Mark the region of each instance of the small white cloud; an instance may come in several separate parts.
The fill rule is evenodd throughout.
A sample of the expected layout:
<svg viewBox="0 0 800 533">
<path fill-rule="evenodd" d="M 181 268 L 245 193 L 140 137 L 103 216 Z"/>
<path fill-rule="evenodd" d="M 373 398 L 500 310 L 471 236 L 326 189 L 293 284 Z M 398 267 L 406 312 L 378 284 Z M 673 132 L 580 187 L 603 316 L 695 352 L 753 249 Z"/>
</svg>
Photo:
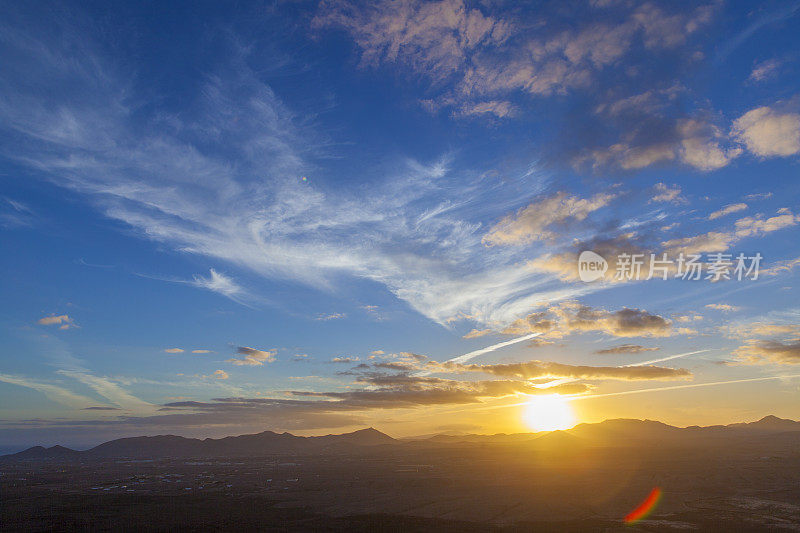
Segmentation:
<svg viewBox="0 0 800 533">
<path fill-rule="evenodd" d="M 664 183 L 660 182 L 654 186 L 656 194 L 651 198 L 650 202 L 668 202 L 677 204 L 686 203 L 686 199 L 681 196 L 681 188 L 677 185 L 670 187 Z"/>
<path fill-rule="evenodd" d="M 66 315 L 53 315 L 40 318 L 37 322 L 40 325 L 50 326 L 53 325 L 59 325 L 59 329 L 65 330 L 72 328 L 77 327 L 73 320 L 69 316 L 65 314 Z"/>
<path fill-rule="evenodd" d="M 336 363 L 349 363 L 358 362 L 360 358 L 356 357 L 352 357 L 341 356 L 337 357 L 334 357 L 331 361 L 331 362 Z"/>
<path fill-rule="evenodd" d="M 678 152 L 682 161 L 701 171 L 710 171 L 724 167 L 741 154 L 742 150 L 738 147 L 723 148 L 719 143 L 723 136 L 717 127 L 699 120 L 691 119 L 678 121 L 678 131 L 682 138 Z"/>
<path fill-rule="evenodd" d="M 181 353 L 185 352 L 185 350 L 181 348 L 176 348 L 168 348 L 164 350 L 165 353 L 174 354 Z"/>
<path fill-rule="evenodd" d="M 347 315 L 344 313 L 333 312 L 335 313 L 323 314 L 318 315 L 315 319 L 321 321 L 326 321 L 346 318 Z"/>
<path fill-rule="evenodd" d="M 708 218 L 710 220 L 714 220 L 721 217 L 725 216 L 729 214 L 741 211 L 746 210 L 748 206 L 744 203 L 737 203 L 728 205 L 721 209 L 710 214 Z"/>
<path fill-rule="evenodd" d="M 706 308 L 723 311 L 729 312 L 730 311 L 736 311 L 740 309 L 739 307 L 728 304 L 720 303 L 714 303 L 705 305 Z"/>
<path fill-rule="evenodd" d="M 219 369 L 220 370 L 216 370 L 213 374 L 216 379 L 225 380 L 227 380 L 229 377 L 228 373 L 223 370 Z"/>
<path fill-rule="evenodd" d="M 771 198 L 774 194 L 771 192 L 766 192 L 764 193 L 754 193 L 744 196 L 744 199 L 747 200 L 753 201 L 754 200 L 763 200 Z"/>
<path fill-rule="evenodd" d="M 764 157 L 779 156 L 790 156 L 800 152 L 800 114 L 792 113 L 780 113 L 767 106 L 763 106 L 748 112 L 733 122 L 732 133 L 740 142 L 744 143 L 749 151 L 758 156 Z"/>
<path fill-rule="evenodd" d="M 211 351 L 206 349 L 195 349 L 191 351 L 191 353 L 196 354 L 206 354 L 211 353 Z"/>
<path fill-rule="evenodd" d="M 754 217 L 747 217 L 740 219 L 735 222 L 736 236 L 741 237 L 746 237 L 768 233 L 796 225 L 800 220 L 800 215 L 795 215 L 787 208 L 782 208 L 778 210 L 776 215 L 765 219 L 761 214 Z"/>
</svg>

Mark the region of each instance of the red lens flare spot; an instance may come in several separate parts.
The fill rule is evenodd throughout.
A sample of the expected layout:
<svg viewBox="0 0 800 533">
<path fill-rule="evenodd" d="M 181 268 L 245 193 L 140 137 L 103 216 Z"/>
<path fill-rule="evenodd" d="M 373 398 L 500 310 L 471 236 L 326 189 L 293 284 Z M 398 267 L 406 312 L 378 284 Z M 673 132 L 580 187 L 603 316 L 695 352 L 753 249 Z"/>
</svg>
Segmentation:
<svg viewBox="0 0 800 533">
<path fill-rule="evenodd" d="M 662 492 L 659 487 L 655 487 L 641 504 L 627 515 L 625 516 L 624 523 L 634 523 L 646 517 L 655 507 L 661 498 Z"/>
</svg>

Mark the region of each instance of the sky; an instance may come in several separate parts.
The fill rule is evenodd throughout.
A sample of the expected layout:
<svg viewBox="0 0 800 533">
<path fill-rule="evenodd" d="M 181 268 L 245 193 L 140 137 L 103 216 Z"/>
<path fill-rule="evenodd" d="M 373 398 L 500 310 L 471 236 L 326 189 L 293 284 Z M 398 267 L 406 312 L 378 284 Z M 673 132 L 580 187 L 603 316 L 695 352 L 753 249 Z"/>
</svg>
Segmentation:
<svg viewBox="0 0 800 533">
<path fill-rule="evenodd" d="M 800 269 L 800 93 L 800 2 L 635 2 L 611 0 L 539 2 L 336 2 L 157 3 L 4 3 L 0 42 L 0 446 L 10 450 L 34 444 L 86 447 L 119 436 L 168 433 L 192 436 L 220 436 L 271 429 L 309 436 L 373 426 L 393 436 L 529 431 L 523 407 L 540 396 L 567 400 L 577 423 L 622 417 L 655 419 L 680 426 L 731 423 L 771 414 L 800 419 L 800 311 L 797 282 Z M 596 262 L 604 271 L 580 270 L 578 256 Z"/>
</svg>

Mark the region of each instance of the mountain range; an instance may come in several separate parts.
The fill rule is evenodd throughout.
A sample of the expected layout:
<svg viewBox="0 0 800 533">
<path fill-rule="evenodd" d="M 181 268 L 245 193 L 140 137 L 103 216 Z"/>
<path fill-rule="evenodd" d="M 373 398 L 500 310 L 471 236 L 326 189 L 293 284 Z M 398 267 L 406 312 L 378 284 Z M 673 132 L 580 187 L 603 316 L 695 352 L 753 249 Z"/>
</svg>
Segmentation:
<svg viewBox="0 0 800 533">
<path fill-rule="evenodd" d="M 146 436 L 116 439 L 84 451 L 79 451 L 56 445 L 48 448 L 36 446 L 14 454 L 0 456 L 0 461 L 41 460 L 63 460 L 129 458 L 141 459 L 211 457 L 255 457 L 271 455 L 288 455 L 342 453 L 358 453 L 379 446 L 467 446 L 472 444 L 491 445 L 523 445 L 537 449 L 566 450 L 585 447 L 673 446 L 684 447 L 711 447 L 729 444 L 744 445 L 754 451 L 776 447 L 794 449 L 800 448 L 800 422 L 769 415 L 755 422 L 701 427 L 695 426 L 681 428 L 650 420 L 624 419 L 612 419 L 597 423 L 582 423 L 568 430 L 532 433 L 481 435 L 476 434 L 456 435 L 437 435 L 425 438 L 397 440 L 373 428 L 343 434 L 305 437 L 271 431 L 216 439 L 199 439 L 170 435 Z"/>
</svg>

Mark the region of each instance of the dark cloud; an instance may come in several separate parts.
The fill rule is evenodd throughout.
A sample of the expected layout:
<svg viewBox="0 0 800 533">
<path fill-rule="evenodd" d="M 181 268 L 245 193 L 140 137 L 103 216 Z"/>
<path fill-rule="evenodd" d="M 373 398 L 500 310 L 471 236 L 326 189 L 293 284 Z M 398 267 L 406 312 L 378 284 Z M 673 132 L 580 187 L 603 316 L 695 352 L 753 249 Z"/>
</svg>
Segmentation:
<svg viewBox="0 0 800 533">
<path fill-rule="evenodd" d="M 590 307 L 570 300 L 549 308 L 545 311 L 536 312 L 514 322 L 502 331 L 507 334 L 520 335 L 531 333 L 542 333 L 544 338 L 561 338 L 573 333 L 588 332 L 599 332 L 618 337 L 665 337 L 684 331 L 675 331 L 670 320 L 638 308 L 624 308 L 614 311 Z"/>
<path fill-rule="evenodd" d="M 538 361 L 530 361 L 528 362 L 501 364 L 479 365 L 461 365 L 462 369 L 466 371 L 486 373 L 507 378 L 528 379 L 545 377 L 558 378 L 569 378 L 587 380 L 600 380 L 604 379 L 623 380 L 678 380 L 689 379 L 693 376 L 687 369 L 675 369 L 655 366 L 613 367 L 575 365 Z"/>
<path fill-rule="evenodd" d="M 759 364 L 773 363 L 784 364 L 800 364 L 800 340 L 783 342 L 776 340 L 748 340 L 747 344 L 734 351 L 734 354 L 738 356 L 740 360 L 750 363 Z"/>
<path fill-rule="evenodd" d="M 271 363 L 275 361 L 276 359 L 277 350 L 273 349 L 269 350 L 262 350 L 241 346 L 237 348 L 237 354 L 244 355 L 244 358 L 233 358 L 226 360 L 234 365 L 243 366 L 259 366 L 264 364 L 264 362 Z"/>
<path fill-rule="evenodd" d="M 641 345 L 631 344 L 624 344 L 594 351 L 597 354 L 634 354 L 651 351 L 659 350 L 659 347 L 646 347 Z"/>
<path fill-rule="evenodd" d="M 411 405 L 426 405 L 475 403 L 487 398 L 496 398 L 520 394 L 579 394 L 588 392 L 589 388 L 586 384 L 574 383 L 560 385 L 545 389 L 536 387 L 528 382 L 512 380 L 478 381 L 472 382 L 440 379 L 436 378 L 418 378 L 404 376 L 393 380 L 393 386 L 376 389 L 367 389 L 339 392 L 323 392 L 291 391 L 292 395 L 304 397 L 318 397 L 335 398 L 354 408 L 363 407 L 401 407 Z"/>
</svg>

